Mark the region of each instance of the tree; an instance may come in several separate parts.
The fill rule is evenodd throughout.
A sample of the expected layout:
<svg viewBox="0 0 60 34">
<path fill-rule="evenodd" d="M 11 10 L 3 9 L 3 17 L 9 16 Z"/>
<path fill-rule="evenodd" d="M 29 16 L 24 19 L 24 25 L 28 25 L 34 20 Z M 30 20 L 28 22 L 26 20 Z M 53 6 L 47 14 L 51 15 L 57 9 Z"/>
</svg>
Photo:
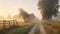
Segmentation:
<svg viewBox="0 0 60 34">
<path fill-rule="evenodd" d="M 41 10 L 43 20 L 46 20 L 44 19 L 48 20 L 52 19 L 52 16 L 57 16 L 58 12 L 59 5 L 57 4 L 59 3 L 58 0 L 39 0 L 38 5 L 39 8 L 37 9 Z"/>
<path fill-rule="evenodd" d="M 23 18 L 25 22 L 26 18 L 29 18 L 29 14 L 24 10 L 20 8 L 19 10 L 20 12 L 20 14 Z"/>
</svg>

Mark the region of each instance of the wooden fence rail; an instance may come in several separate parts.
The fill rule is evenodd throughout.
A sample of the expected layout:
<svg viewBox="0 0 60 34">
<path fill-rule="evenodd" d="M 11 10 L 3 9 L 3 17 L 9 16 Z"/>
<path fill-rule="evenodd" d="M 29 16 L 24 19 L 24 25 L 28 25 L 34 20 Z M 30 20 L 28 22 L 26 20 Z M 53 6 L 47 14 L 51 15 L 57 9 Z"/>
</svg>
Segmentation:
<svg viewBox="0 0 60 34">
<path fill-rule="evenodd" d="M 17 26 L 18 24 L 16 20 L 0 20 L 0 24 L 4 25 L 2 27 L 5 28 L 6 28 L 6 23 L 10 28 L 11 26 L 12 25 Z M 1 27 L 0 27 L 0 28 L 1 28 Z"/>
</svg>

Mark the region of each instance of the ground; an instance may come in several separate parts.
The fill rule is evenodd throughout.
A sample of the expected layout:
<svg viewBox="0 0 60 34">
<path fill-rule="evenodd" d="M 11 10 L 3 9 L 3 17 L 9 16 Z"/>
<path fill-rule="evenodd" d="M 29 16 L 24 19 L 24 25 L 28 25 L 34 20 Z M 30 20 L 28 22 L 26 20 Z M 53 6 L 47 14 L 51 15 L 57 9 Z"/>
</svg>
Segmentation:
<svg viewBox="0 0 60 34">
<path fill-rule="evenodd" d="M 23 25 L 17 26 L 13 26 L 9 28 L 1 29 L 0 30 L 0 34 L 28 34 L 28 33 L 33 26 L 33 24 L 31 23 L 26 23 Z"/>
<path fill-rule="evenodd" d="M 2 33 L 7 34 L 60 34 L 60 21 L 54 21 L 50 20 L 52 21 L 37 21 L 34 23 L 27 23 L 20 25 L 18 26 L 20 27 L 15 27 L 11 28 L 13 27 L 7 29 L 3 29 L 3 31 L 3 32 L 1 32 L 2 30 L 0 30 L 0 33 L 1 34 L 1 33 L 4 34 Z"/>
<path fill-rule="evenodd" d="M 46 21 L 44 22 L 43 23 L 44 27 L 47 33 L 48 34 L 60 34 L 60 21 Z"/>
</svg>

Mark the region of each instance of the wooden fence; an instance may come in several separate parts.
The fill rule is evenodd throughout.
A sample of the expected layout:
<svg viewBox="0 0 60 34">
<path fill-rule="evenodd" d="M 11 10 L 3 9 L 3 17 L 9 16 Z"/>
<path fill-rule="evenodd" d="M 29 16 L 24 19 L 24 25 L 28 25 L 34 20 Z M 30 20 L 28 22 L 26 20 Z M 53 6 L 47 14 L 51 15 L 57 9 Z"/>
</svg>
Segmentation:
<svg viewBox="0 0 60 34">
<path fill-rule="evenodd" d="M 12 26 L 18 26 L 18 24 L 16 20 L 0 20 L 0 24 L 4 25 L 2 27 L 2 28 L 7 28 L 8 25 L 8 28 Z M 6 25 L 7 25 L 7 26 L 6 27 Z M 0 27 L 0 28 L 1 28 L 1 27 Z"/>
</svg>

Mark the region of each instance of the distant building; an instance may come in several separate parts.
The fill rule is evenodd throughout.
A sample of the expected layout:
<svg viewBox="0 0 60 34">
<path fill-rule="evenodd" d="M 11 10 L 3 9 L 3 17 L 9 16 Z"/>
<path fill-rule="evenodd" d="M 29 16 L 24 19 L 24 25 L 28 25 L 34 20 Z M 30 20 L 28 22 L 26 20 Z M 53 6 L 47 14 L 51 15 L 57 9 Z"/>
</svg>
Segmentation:
<svg viewBox="0 0 60 34">
<path fill-rule="evenodd" d="M 29 14 L 29 18 L 26 20 L 29 22 L 33 22 L 35 18 L 35 15 L 33 14 Z"/>
<path fill-rule="evenodd" d="M 25 21 L 22 16 L 17 15 L 16 14 L 13 18 L 19 22 L 27 22 L 25 23 L 30 22 L 31 22 L 35 19 L 35 15 L 33 14 L 29 14 L 29 18 L 25 18 Z"/>
<path fill-rule="evenodd" d="M 30 14 L 29 16 L 31 21 L 35 19 L 35 15 L 34 14 Z"/>
</svg>

